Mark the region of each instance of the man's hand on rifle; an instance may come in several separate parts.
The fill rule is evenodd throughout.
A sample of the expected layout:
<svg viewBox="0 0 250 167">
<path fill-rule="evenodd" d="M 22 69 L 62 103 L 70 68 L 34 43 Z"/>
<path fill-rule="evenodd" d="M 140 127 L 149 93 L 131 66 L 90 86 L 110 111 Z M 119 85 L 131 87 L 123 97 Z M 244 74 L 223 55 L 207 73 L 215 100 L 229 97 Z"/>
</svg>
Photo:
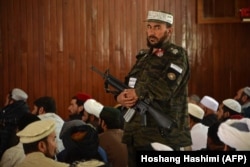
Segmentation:
<svg viewBox="0 0 250 167">
<path fill-rule="evenodd" d="M 135 89 L 125 89 L 124 91 L 120 93 L 117 97 L 117 102 L 121 104 L 121 105 L 126 107 L 129 108 L 135 105 L 138 99 L 138 96 L 136 94 Z"/>
</svg>

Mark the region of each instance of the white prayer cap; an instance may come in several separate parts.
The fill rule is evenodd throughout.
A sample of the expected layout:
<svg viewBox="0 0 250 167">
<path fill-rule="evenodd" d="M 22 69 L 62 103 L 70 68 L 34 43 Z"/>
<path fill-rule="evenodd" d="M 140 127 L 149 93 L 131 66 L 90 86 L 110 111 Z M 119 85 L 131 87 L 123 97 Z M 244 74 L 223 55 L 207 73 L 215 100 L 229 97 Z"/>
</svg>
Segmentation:
<svg viewBox="0 0 250 167">
<path fill-rule="evenodd" d="M 243 118 L 239 120 L 237 119 L 230 119 L 225 122 L 221 123 L 218 130 L 218 135 L 221 141 L 225 143 L 227 145 L 231 147 L 236 149 L 238 151 L 249 151 L 250 149 L 250 119 L 248 118 Z"/>
<path fill-rule="evenodd" d="M 243 91 L 246 95 L 250 97 L 250 87 L 245 87 L 243 90 Z"/>
<path fill-rule="evenodd" d="M 93 99 L 89 99 L 84 103 L 84 107 L 85 111 L 89 113 L 90 114 L 92 114 L 99 118 L 100 116 L 100 114 L 104 106 L 100 103 Z"/>
<path fill-rule="evenodd" d="M 171 24 L 173 24 L 173 15 L 163 12 L 159 11 L 148 11 L 147 22 L 151 21 L 164 22 Z"/>
<path fill-rule="evenodd" d="M 205 96 L 201 99 L 200 103 L 206 107 L 206 108 L 210 108 L 208 109 L 215 111 L 213 112 L 217 112 L 217 111 L 219 104 L 215 99 L 209 96 Z"/>
<path fill-rule="evenodd" d="M 27 93 L 23 91 L 23 90 L 18 88 L 14 88 L 11 92 L 11 97 L 12 99 L 17 101 L 21 100 L 25 101 L 29 98 L 28 97 Z"/>
<path fill-rule="evenodd" d="M 47 119 L 45 120 L 39 120 L 29 124 L 21 131 L 17 133 L 17 136 L 19 136 L 22 143 L 32 143 L 40 140 L 50 135 L 55 129 L 55 122 L 53 120 Z"/>
<path fill-rule="evenodd" d="M 197 118 L 202 120 L 204 116 L 204 110 L 200 107 L 197 105 L 192 103 L 188 103 L 188 113 L 193 116 Z"/>
<path fill-rule="evenodd" d="M 172 148 L 168 146 L 157 142 L 153 142 L 152 144 L 151 142 L 151 147 L 156 151 L 173 151 L 173 149 Z"/>
<path fill-rule="evenodd" d="M 233 99 L 227 99 L 223 101 L 223 104 L 230 109 L 238 113 L 241 113 L 241 105 L 239 104 L 240 103 Z"/>
</svg>

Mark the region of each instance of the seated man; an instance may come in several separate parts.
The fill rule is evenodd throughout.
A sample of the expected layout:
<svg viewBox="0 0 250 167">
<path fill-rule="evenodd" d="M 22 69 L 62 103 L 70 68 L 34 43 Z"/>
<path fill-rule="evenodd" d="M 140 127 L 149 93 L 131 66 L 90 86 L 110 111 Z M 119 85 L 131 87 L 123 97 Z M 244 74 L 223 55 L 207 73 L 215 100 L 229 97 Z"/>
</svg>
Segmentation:
<svg viewBox="0 0 250 167">
<path fill-rule="evenodd" d="M 25 153 L 24 152 L 22 143 L 19 141 L 19 137 L 15 136 L 14 138 L 16 138 L 17 144 L 13 146 L 6 150 L 2 156 L 2 158 L 0 162 L 0 167 L 13 167 L 22 162 L 25 157 Z M 29 113 L 25 113 L 20 119 L 18 123 L 17 132 L 22 130 L 29 124 L 35 121 L 41 120 L 37 117 L 38 116 L 32 114 L 28 112 Z"/>
<path fill-rule="evenodd" d="M 113 107 L 104 106 L 95 100 L 94 99 L 90 99 L 85 102 L 84 107 L 87 112 L 94 115 L 99 118 L 99 126 L 102 130 L 103 132 L 99 134 L 100 144 L 101 147 L 107 152 L 108 158 L 109 163 L 114 167 L 125 167 L 128 165 L 127 158 L 127 149 L 126 145 L 122 142 L 123 131 L 124 130 L 120 129 L 121 125 L 120 112 L 119 110 Z"/>
<path fill-rule="evenodd" d="M 201 149 L 201 151 L 223 151 L 224 149 L 224 144 L 220 139 L 218 136 L 218 129 L 221 123 L 221 122 L 217 121 L 219 122 L 217 122 L 213 124 L 208 128 L 207 137 L 207 144 L 206 148 Z"/>
<path fill-rule="evenodd" d="M 87 94 L 79 92 L 80 93 L 78 93 L 74 96 L 72 98 L 70 102 L 70 104 L 68 108 L 69 113 L 69 117 L 67 121 L 78 119 L 79 120 L 83 120 L 85 123 L 87 118 L 85 118 L 86 116 L 85 117 L 86 112 L 84 112 L 84 108 L 83 106 L 85 101 L 91 98 L 91 96 Z"/>
<path fill-rule="evenodd" d="M 74 164 L 83 163 L 80 161 L 94 161 L 94 162 L 99 164 L 105 166 L 105 162 L 104 162 L 102 157 L 98 151 L 99 143 L 98 135 L 96 130 L 91 126 L 87 124 L 80 120 L 71 120 L 73 121 L 68 121 L 64 123 L 62 130 L 60 134 L 60 138 L 62 139 L 65 149 L 64 151 L 60 152 L 57 156 L 58 160 L 62 162 L 65 162 L 70 164 Z"/>
<path fill-rule="evenodd" d="M 5 104 L 4 106 L 0 111 L 0 159 L 5 150 L 15 145 L 17 141 L 12 141 L 13 138 L 16 134 L 17 123 L 24 114 L 29 112 L 29 108 L 27 103 L 28 95 L 26 92 L 21 89 L 17 88 L 13 88 L 6 96 Z"/>
<path fill-rule="evenodd" d="M 32 123 L 27 126 L 21 131 L 16 134 L 20 137 L 20 140 L 23 144 L 23 148 L 26 155 L 25 159 L 16 167 L 45 167 L 49 166 L 58 167 L 69 167 L 69 164 L 64 163 L 55 161 L 54 159 L 56 154 L 56 148 L 57 150 L 56 142 L 55 137 L 56 139 L 55 128 L 55 122 L 51 120 L 40 120 Z"/>
<path fill-rule="evenodd" d="M 229 119 L 225 122 L 221 123 L 218 130 L 218 135 L 221 141 L 225 144 L 224 151 L 230 151 L 234 150 L 239 151 L 250 151 L 250 141 L 249 143 L 250 135 L 250 119 L 248 118 L 243 118 L 239 120 L 237 119 Z"/>
<path fill-rule="evenodd" d="M 233 98 L 236 100 L 241 104 L 242 113 L 244 117 L 250 118 L 250 87 L 246 87 L 239 89 L 237 92 L 235 97 Z"/>
<path fill-rule="evenodd" d="M 33 107 L 32 114 L 37 115 L 38 115 L 39 118 L 43 120 L 46 119 L 50 119 L 55 121 L 56 125 L 56 130 L 55 128 L 56 136 L 57 146 L 58 152 L 61 152 L 64 148 L 63 144 L 60 138 L 59 137 L 60 132 L 62 127 L 64 123 L 64 121 L 56 112 L 56 103 L 53 97 L 47 96 L 44 96 L 40 97 L 34 101 L 34 105 Z"/>
<path fill-rule="evenodd" d="M 216 101 L 213 97 L 207 96 L 203 96 L 203 97 L 200 102 L 199 105 L 204 111 L 204 113 L 205 113 L 203 118 L 202 123 L 207 126 L 210 126 L 218 121 L 217 116 L 217 112 L 219 104 L 218 101 Z"/>
<path fill-rule="evenodd" d="M 204 114 L 204 112 L 202 108 L 201 108 L 197 105 L 192 103 L 188 103 L 188 107 L 189 119 L 191 136 L 192 140 L 192 144 L 191 146 L 193 151 L 199 150 L 205 148 L 206 148 L 207 144 L 207 138 L 208 126 L 203 125 L 201 122 L 203 118 Z"/>
<path fill-rule="evenodd" d="M 241 113 L 242 112 L 241 109 L 241 105 L 236 100 L 232 99 L 225 99 L 227 100 L 223 100 L 223 101 L 219 108 L 217 115 L 219 121 L 223 121 L 222 122 L 227 120 L 228 119 L 242 119 L 243 117 Z"/>
</svg>

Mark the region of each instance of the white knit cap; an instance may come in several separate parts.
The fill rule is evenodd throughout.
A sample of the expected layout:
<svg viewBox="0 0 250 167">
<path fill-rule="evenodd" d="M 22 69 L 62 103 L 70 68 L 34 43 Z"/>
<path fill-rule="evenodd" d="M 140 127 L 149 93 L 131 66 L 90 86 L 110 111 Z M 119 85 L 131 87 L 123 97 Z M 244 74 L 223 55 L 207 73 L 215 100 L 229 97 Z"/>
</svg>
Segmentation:
<svg viewBox="0 0 250 167">
<path fill-rule="evenodd" d="M 188 103 L 188 113 L 193 116 L 197 118 L 202 120 L 204 116 L 204 110 L 200 107 L 197 105 L 192 103 Z"/>
<path fill-rule="evenodd" d="M 248 94 L 246 95 L 250 97 L 250 87 L 244 87 L 243 92 L 246 94 Z"/>
<path fill-rule="evenodd" d="M 154 143 L 151 143 L 152 148 L 156 151 L 173 151 L 173 149 L 172 148 L 168 146 L 157 142 L 152 142 Z"/>
<path fill-rule="evenodd" d="M 16 88 L 14 88 L 11 92 L 11 98 L 17 101 L 21 100 L 26 101 L 28 99 L 28 95 L 26 94 L 27 93 L 22 90 L 23 89 Z"/>
<path fill-rule="evenodd" d="M 220 125 L 218 131 L 218 135 L 221 141 L 225 143 L 227 145 L 231 147 L 236 149 L 238 151 L 250 151 L 250 119 L 248 118 L 243 118 L 239 120 L 237 119 L 230 119 Z"/>
<path fill-rule="evenodd" d="M 230 109 L 238 113 L 241 113 L 241 105 L 239 104 L 240 103 L 233 99 L 227 99 L 223 101 L 223 104 Z"/>
<path fill-rule="evenodd" d="M 148 11 L 147 21 L 158 21 L 165 22 L 171 24 L 173 24 L 173 15 L 163 12 L 159 11 Z"/>
<path fill-rule="evenodd" d="M 90 114 L 92 114 L 99 118 L 101 112 L 104 106 L 100 103 L 93 99 L 87 99 L 89 100 L 85 101 L 84 106 L 85 111 L 89 113 Z"/>
<path fill-rule="evenodd" d="M 200 103 L 206 107 L 206 108 L 210 108 L 208 109 L 215 111 L 213 112 L 217 112 L 217 111 L 219 104 L 215 99 L 209 96 L 205 96 L 201 99 Z"/>
</svg>

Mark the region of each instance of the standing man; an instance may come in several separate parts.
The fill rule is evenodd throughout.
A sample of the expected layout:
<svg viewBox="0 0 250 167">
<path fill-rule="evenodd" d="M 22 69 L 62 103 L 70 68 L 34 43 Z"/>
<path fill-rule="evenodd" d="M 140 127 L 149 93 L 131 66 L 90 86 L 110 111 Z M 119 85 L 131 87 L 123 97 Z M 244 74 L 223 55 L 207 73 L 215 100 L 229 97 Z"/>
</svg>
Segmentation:
<svg viewBox="0 0 250 167">
<path fill-rule="evenodd" d="M 170 38 L 173 31 L 173 15 L 160 11 L 149 11 L 146 22 L 147 46 L 148 44 L 149 49 L 141 50 L 136 57 L 137 61 L 128 74 L 125 79 L 126 84 L 132 89 L 126 89 L 117 96 L 117 101 L 125 107 L 129 108 L 135 105 L 138 99 L 141 100 L 147 100 L 152 107 L 158 111 L 163 113 L 176 122 L 176 127 L 172 128 L 171 131 L 166 131 L 166 129 L 159 127 L 156 120 L 146 112 L 147 122 L 147 126 L 141 126 L 141 116 L 139 112 L 135 112 L 134 116 L 130 121 L 125 123 L 124 130 L 123 142 L 127 144 L 128 151 L 129 167 L 136 166 L 135 154 L 137 150 L 145 150 L 151 143 L 156 142 L 164 144 L 169 146 L 175 150 L 187 150 L 191 144 L 191 138 L 189 129 L 187 107 L 187 94 L 188 82 L 190 74 L 188 59 L 186 50 L 170 42 Z M 163 131 L 166 135 L 161 135 Z"/>
</svg>

